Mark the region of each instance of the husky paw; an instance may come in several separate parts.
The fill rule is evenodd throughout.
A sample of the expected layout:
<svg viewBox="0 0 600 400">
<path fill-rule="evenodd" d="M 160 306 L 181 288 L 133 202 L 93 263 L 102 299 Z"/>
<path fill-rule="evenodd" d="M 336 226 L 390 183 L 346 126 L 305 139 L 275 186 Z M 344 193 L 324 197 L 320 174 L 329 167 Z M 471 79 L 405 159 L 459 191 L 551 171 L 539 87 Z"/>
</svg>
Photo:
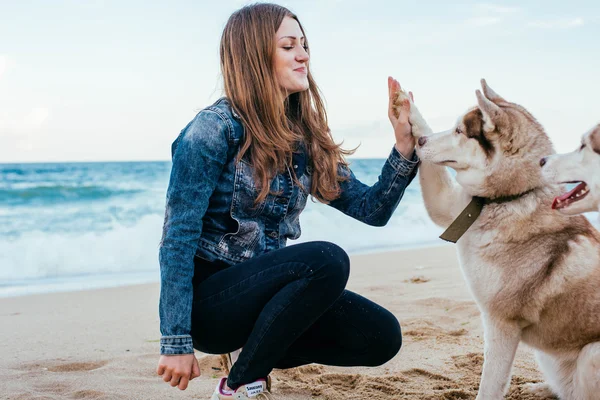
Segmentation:
<svg viewBox="0 0 600 400">
<path fill-rule="evenodd" d="M 555 399 L 557 398 L 552 391 L 549 385 L 545 383 L 527 383 L 522 386 L 522 392 L 526 394 L 534 395 L 542 399 Z"/>
<path fill-rule="evenodd" d="M 407 92 L 401 90 L 397 93 L 397 97 L 394 101 L 394 112 L 396 116 L 399 116 L 402 105 L 405 100 L 409 100 L 410 108 L 409 121 L 413 128 L 412 131 L 414 137 L 418 138 L 426 134 L 427 129 L 427 125 L 425 121 L 422 116 Z"/>
</svg>

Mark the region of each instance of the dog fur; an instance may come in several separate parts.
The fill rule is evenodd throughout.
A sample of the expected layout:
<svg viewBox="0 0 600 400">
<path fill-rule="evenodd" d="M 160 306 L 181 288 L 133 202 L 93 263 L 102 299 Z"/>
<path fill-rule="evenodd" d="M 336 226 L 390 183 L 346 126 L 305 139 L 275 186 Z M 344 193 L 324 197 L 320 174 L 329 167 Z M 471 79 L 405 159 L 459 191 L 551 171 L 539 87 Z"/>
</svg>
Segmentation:
<svg viewBox="0 0 600 400">
<path fill-rule="evenodd" d="M 580 147 L 575 151 L 565 154 L 551 155 L 541 160 L 543 178 L 549 183 L 556 184 L 571 182 L 582 182 L 586 188 L 581 189 L 577 194 L 585 194 L 580 197 L 570 196 L 573 202 L 569 202 L 565 207 L 557 206 L 559 212 L 569 215 L 574 215 L 586 212 L 596 211 L 600 211 L 600 123 L 583 135 Z"/>
<path fill-rule="evenodd" d="M 460 117 L 452 130 L 434 134 L 408 96 L 399 92 L 399 102 L 407 98 L 411 103 L 410 121 L 418 141 L 417 152 L 421 160 L 419 178 L 427 211 L 434 222 L 444 228 L 449 226 L 474 196 L 500 200 L 509 196 L 520 196 L 515 199 L 486 204 L 479 217 L 457 243 L 460 264 L 471 292 L 481 312 L 484 328 L 484 364 L 477 400 L 501 400 L 509 385 L 512 365 L 518 344 L 522 341 L 535 349 L 539 366 L 546 378 L 546 383 L 530 386 L 529 391 L 547 396 L 553 393 L 563 400 L 600 400 L 600 235 L 584 216 L 569 217 L 551 209 L 552 200 L 564 190 L 560 185 L 544 183 L 539 159 L 554 152 L 551 142 L 542 127 L 526 109 L 499 96 L 482 80 L 482 91 L 476 90 L 477 105 Z M 452 178 L 446 167 L 456 169 L 456 181 Z"/>
</svg>

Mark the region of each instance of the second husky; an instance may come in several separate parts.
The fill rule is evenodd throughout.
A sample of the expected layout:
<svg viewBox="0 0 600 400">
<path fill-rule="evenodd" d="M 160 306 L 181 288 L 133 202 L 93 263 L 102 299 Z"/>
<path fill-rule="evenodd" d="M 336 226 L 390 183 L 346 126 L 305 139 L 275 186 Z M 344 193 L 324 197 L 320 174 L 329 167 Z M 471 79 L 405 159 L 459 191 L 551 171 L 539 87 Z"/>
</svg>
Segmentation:
<svg viewBox="0 0 600 400">
<path fill-rule="evenodd" d="M 419 174 L 426 209 L 434 223 L 447 228 L 474 198 L 478 199 L 481 213 L 457 242 L 460 264 L 469 287 L 481 312 L 484 328 L 484 364 L 477 400 L 501 400 L 509 385 L 513 361 L 519 342 L 524 342 L 535 349 L 538 363 L 547 383 L 528 386 L 528 390 L 544 397 L 554 394 L 565 400 L 600 400 L 600 235 L 583 216 L 568 217 L 551 209 L 552 202 L 564 189 L 558 185 L 548 186 L 541 177 L 540 159 L 554 152 L 551 142 L 542 127 L 526 109 L 499 96 L 482 80 L 482 91 L 476 91 L 477 106 L 461 116 L 452 130 L 434 134 L 411 101 L 411 122 L 414 134 L 418 139 L 417 153 L 422 161 Z M 456 182 L 451 176 L 445 167 L 456 170 Z M 401 92 L 397 101 L 411 100 Z"/>
<path fill-rule="evenodd" d="M 553 155 L 543 158 L 540 162 L 544 178 L 551 183 L 577 183 L 576 188 L 556 198 L 551 207 L 567 215 L 574 215 L 586 212 L 600 211 L 600 123 L 583 135 L 580 147 L 571 153 Z"/>
</svg>

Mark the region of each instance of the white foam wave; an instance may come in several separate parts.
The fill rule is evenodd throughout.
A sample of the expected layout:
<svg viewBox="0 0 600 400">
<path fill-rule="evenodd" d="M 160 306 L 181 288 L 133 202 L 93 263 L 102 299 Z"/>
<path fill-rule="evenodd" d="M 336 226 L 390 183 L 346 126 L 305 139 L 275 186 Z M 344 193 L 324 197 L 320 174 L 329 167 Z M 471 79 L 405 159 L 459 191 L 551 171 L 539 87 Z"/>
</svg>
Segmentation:
<svg viewBox="0 0 600 400">
<path fill-rule="evenodd" d="M 158 249 L 163 219 L 162 215 L 151 214 L 143 217 L 132 224 L 113 220 L 109 230 L 70 233 L 63 230 L 57 232 L 27 231 L 16 237 L 0 239 L 0 286 L 24 280 L 57 279 L 91 275 L 158 271 Z M 300 219 L 303 232 L 300 242 L 314 240 L 327 240 L 338 244 L 351 254 L 379 249 L 406 247 L 436 240 L 439 229 L 428 220 L 422 205 L 408 203 L 400 207 L 388 225 L 382 228 L 371 227 L 348 217 L 328 206 L 310 203 Z"/>
<path fill-rule="evenodd" d="M 72 234 L 64 233 L 51 233 L 36 231 L 26 233 L 14 239 L 0 239 L 0 283 L 5 284 L 15 280 L 62 278 L 62 277 L 127 272 L 149 271 L 158 269 L 158 246 L 163 221 L 159 215 L 150 215 L 142 218 L 133 226 L 117 226 L 109 231 Z"/>
</svg>

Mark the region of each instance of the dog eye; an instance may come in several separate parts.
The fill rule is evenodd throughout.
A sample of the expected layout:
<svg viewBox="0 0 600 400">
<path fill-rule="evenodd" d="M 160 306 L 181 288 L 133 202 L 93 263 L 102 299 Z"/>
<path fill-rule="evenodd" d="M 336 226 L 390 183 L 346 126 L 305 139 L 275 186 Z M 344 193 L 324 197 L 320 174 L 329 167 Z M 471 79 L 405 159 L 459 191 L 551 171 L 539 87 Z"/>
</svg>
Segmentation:
<svg viewBox="0 0 600 400">
<path fill-rule="evenodd" d="M 579 149 L 579 151 L 583 150 L 586 146 L 585 144 L 582 144 Z"/>
<path fill-rule="evenodd" d="M 462 132 L 460 128 L 456 128 L 456 129 L 455 133 L 458 134 L 462 134 Z"/>
</svg>

